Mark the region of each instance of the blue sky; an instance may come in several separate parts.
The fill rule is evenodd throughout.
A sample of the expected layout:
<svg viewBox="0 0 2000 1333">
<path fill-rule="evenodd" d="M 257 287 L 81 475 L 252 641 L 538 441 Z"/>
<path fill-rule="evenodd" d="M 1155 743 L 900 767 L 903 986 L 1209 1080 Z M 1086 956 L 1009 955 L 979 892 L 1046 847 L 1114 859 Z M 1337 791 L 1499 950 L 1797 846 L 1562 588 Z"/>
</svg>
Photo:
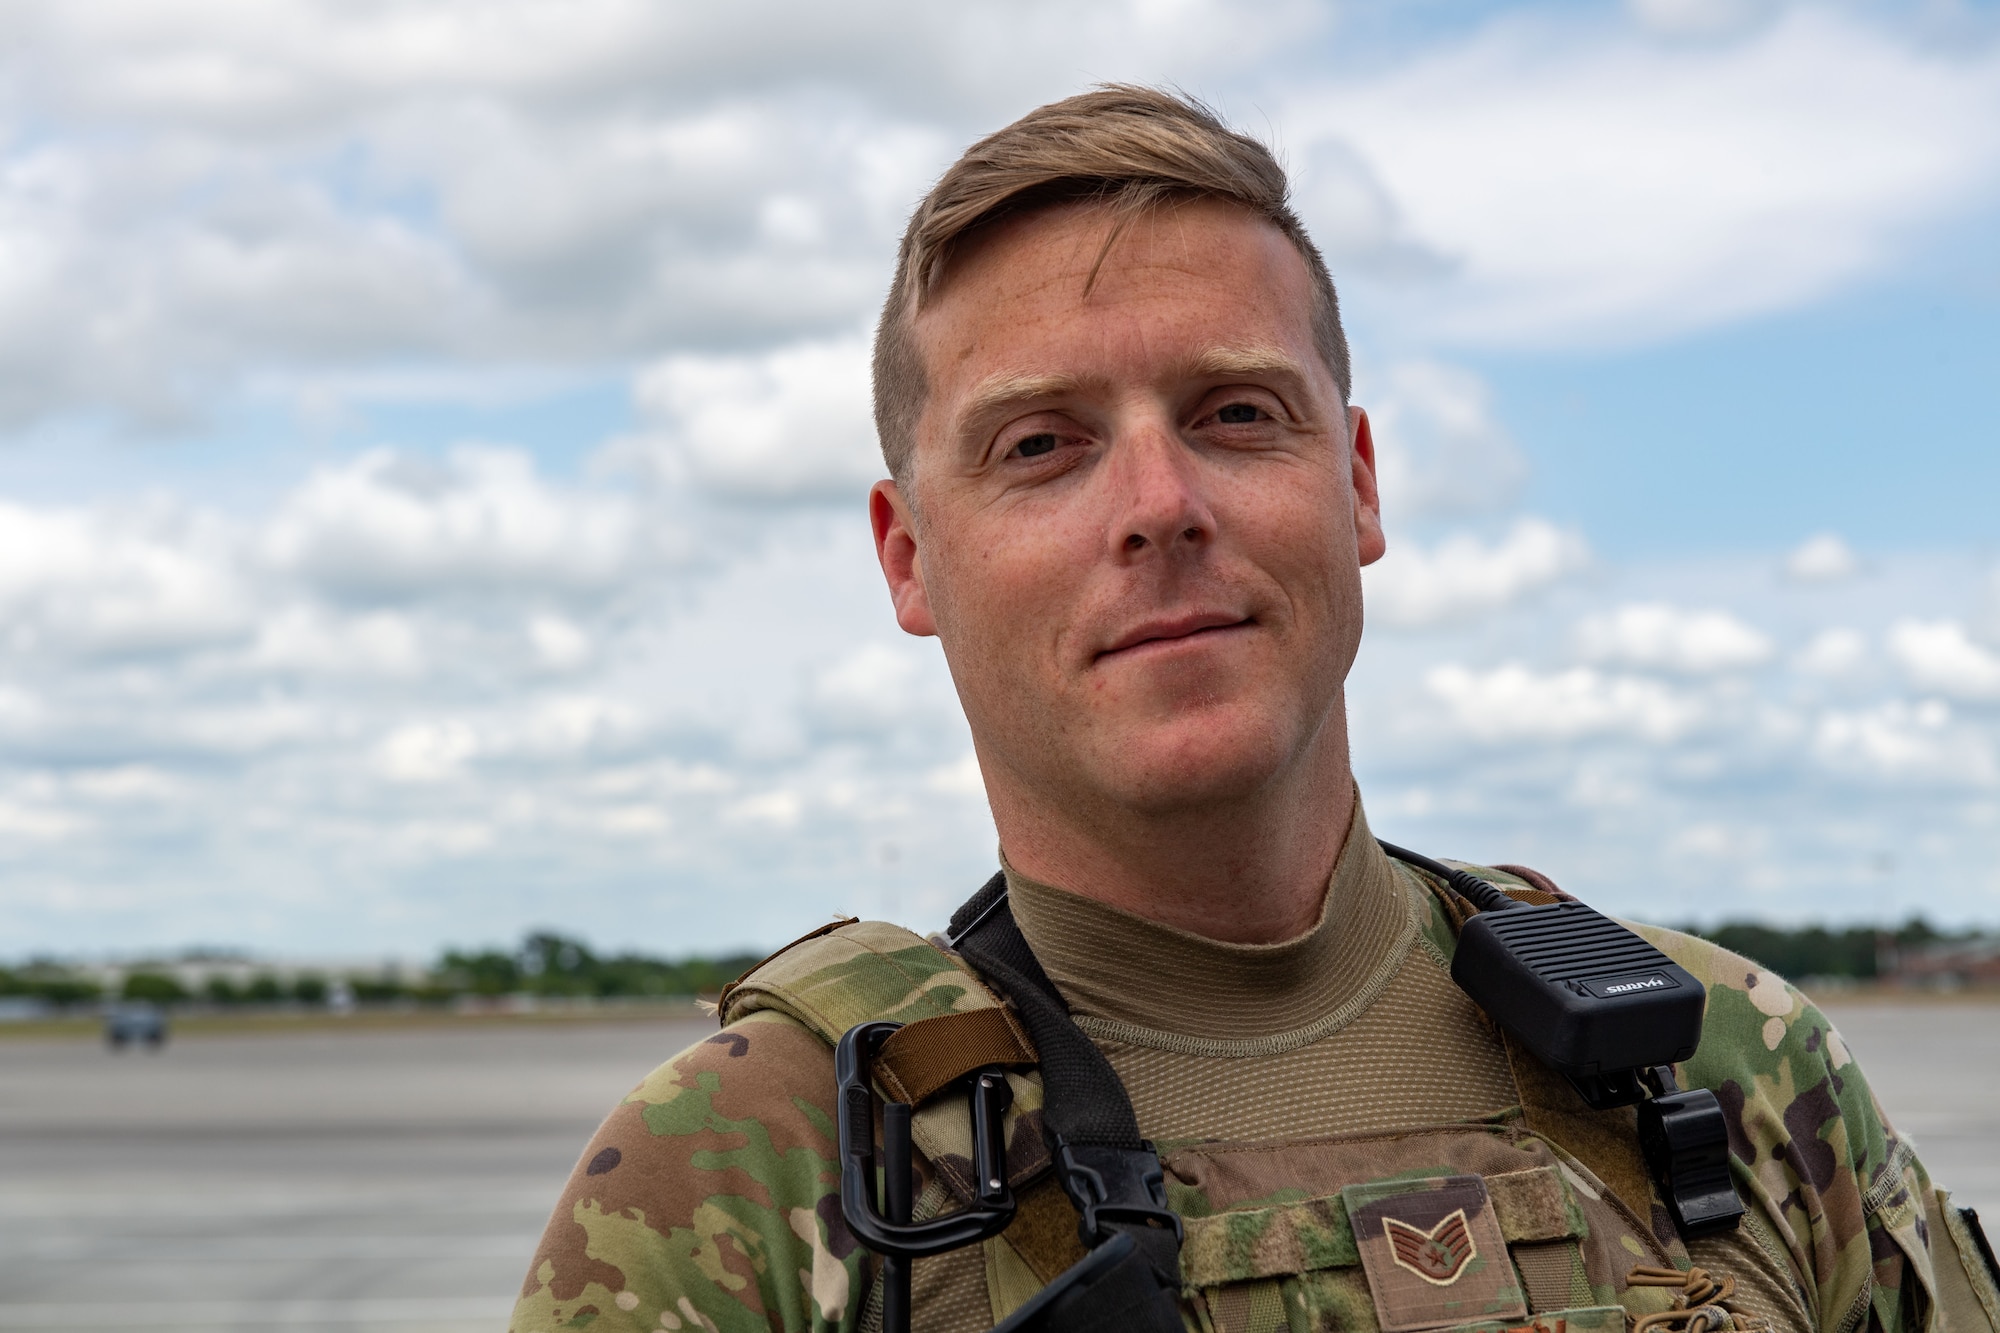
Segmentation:
<svg viewBox="0 0 2000 1333">
<path fill-rule="evenodd" d="M 865 336 L 907 208 L 965 142 L 1037 104 L 1106 77 L 1178 84 L 1278 146 L 1344 295 L 1362 401 L 1378 421 L 1393 550 L 1369 577 L 1370 635 L 1352 687 L 1357 770 L 1377 831 L 1440 855 L 1532 862 L 1605 907 L 1676 921 L 1743 915 L 2000 923 L 2000 406 L 2000 8 L 1990 4 L 1655 0 L 1592 4 L 1166 3 L 669 7 L 610 0 L 391 7 L 159 0 L 140 6 L 11 5 L 0 23 L 0 801 L 0 953 L 138 951 L 214 942 L 285 954 L 417 954 L 555 925 L 605 946 L 672 953 L 775 942 L 843 909 L 935 925 L 991 868 L 994 839 L 942 658 L 894 629 L 868 550 L 860 498 L 880 469 L 866 415 Z"/>
</svg>

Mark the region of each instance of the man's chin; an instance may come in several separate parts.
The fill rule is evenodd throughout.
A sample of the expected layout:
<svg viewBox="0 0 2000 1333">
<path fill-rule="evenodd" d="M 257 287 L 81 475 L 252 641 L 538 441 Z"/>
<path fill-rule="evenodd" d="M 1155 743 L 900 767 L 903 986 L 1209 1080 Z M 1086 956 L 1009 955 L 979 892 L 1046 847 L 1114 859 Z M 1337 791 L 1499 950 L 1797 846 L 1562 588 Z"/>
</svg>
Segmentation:
<svg viewBox="0 0 2000 1333">
<path fill-rule="evenodd" d="M 1210 719 L 1206 726 L 1189 728 L 1182 734 L 1145 736 L 1119 746 L 1101 775 L 1101 786 L 1112 800 L 1139 814 L 1168 815 L 1255 798 L 1281 776 L 1295 755 L 1273 727 L 1244 726 L 1240 720 Z"/>
</svg>

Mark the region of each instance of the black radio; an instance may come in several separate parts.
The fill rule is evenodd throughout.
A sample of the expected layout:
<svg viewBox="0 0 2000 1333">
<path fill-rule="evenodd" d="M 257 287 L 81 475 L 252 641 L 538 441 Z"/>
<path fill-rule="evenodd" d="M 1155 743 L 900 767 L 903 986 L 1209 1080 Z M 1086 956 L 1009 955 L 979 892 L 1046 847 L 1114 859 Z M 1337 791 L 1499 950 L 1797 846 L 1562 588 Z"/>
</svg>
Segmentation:
<svg viewBox="0 0 2000 1333">
<path fill-rule="evenodd" d="M 1496 1022 L 1541 1061 L 1564 1075 L 1592 1108 L 1602 1110 L 1638 1103 L 1640 1145 L 1681 1234 L 1695 1237 L 1733 1229 L 1745 1211 L 1729 1174 L 1727 1126 L 1719 1102 L 1708 1089 L 1679 1090 L 1670 1067 L 1693 1056 L 1700 1040 L 1706 993 L 1699 980 L 1633 931 L 1577 901 L 1525 905 L 1476 876 L 1383 842 L 1386 853 L 1444 879 L 1452 891 L 1479 910 L 1460 928 L 1451 970 L 1453 981 Z"/>
</svg>

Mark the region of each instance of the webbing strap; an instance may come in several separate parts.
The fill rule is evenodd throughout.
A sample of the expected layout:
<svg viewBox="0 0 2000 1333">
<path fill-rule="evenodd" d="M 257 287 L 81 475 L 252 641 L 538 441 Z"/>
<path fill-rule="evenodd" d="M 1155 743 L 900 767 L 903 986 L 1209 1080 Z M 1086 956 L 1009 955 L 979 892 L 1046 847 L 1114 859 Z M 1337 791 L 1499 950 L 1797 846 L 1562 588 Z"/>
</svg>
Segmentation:
<svg viewBox="0 0 2000 1333">
<path fill-rule="evenodd" d="M 1007 886 L 1004 873 L 995 875 L 951 919 L 951 945 L 1014 1003 L 1039 1055 L 1044 1087 L 1044 1131 L 1054 1158 L 1058 1138 L 1066 1143 L 1136 1149 L 1144 1145 L 1127 1092 L 1106 1058 L 1073 1021 L 1060 995 L 1023 937 L 1005 900 Z"/>
<path fill-rule="evenodd" d="M 1037 1051 L 1010 1010 L 996 1006 L 937 1015 L 910 1022 L 889 1035 L 875 1055 L 874 1071 L 892 1100 L 918 1105 L 973 1072 L 994 1066 L 1023 1068 L 1037 1063 Z"/>
<path fill-rule="evenodd" d="M 1104 1055 L 1074 1023 L 1063 1000 L 1021 933 L 1006 900 L 1005 873 L 997 874 L 953 916 L 950 933 L 953 947 L 1015 1005 L 1038 1053 L 1044 1091 L 1043 1134 L 1059 1175 L 1088 1176 L 1103 1193 L 1095 1200 L 1110 1212 L 1122 1207 L 1161 1213 L 1164 1205 L 1157 1157 L 1141 1135 L 1128 1093 Z M 1113 1220 L 1085 1242 L 1096 1246 L 1108 1236 L 1127 1235 L 1154 1273 L 1146 1282 L 1129 1273 L 1072 1295 L 1077 1313 L 1109 1300 L 1097 1322 L 1078 1323 L 1075 1327 L 1179 1328 L 1171 1293 L 1180 1287 L 1178 1219 L 1164 1213 L 1176 1228 Z M 1088 1226 L 1091 1211 L 1079 1196 L 1080 1179 L 1063 1182 Z M 1150 1191 L 1141 1177 L 1151 1175 Z M 1121 1150 L 1113 1155 L 1092 1150 Z"/>
<path fill-rule="evenodd" d="M 1524 1282 L 1531 1313 L 1537 1315 L 1593 1304 L 1579 1241 L 1573 1238 L 1552 1241 L 1513 1244 L 1508 1248 Z"/>
</svg>

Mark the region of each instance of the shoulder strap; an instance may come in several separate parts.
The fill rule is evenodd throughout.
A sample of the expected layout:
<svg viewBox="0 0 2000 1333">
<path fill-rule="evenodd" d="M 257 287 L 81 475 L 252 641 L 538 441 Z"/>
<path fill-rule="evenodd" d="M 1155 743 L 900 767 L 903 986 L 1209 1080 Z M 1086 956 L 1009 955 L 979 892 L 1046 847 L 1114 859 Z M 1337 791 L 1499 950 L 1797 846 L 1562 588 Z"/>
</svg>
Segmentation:
<svg viewBox="0 0 2000 1333">
<path fill-rule="evenodd" d="M 1044 1128 L 1053 1154 L 1057 1141 L 1136 1150 L 1144 1145 L 1127 1091 L 1105 1057 L 1071 1018 L 1066 1005 L 1034 955 L 1011 915 L 1004 874 L 997 874 L 955 914 L 951 924 L 951 943 L 1015 1004 L 1040 1053 L 1046 1094 Z"/>
<path fill-rule="evenodd" d="M 1180 1286 L 1181 1221 L 1167 1205 L 1163 1170 L 1152 1144 L 1142 1138 L 1128 1092 L 1107 1059 L 1077 1024 L 1012 918 L 1004 873 L 997 874 L 954 915 L 950 942 L 1012 1001 L 1040 1052 L 1044 1096 L 1043 1136 L 1059 1180 L 1079 1211 L 1081 1239 L 1108 1263 L 1114 1246 L 1130 1246 L 1144 1262 L 1092 1296 L 1074 1295 L 1074 1314 L 1103 1302 L 1099 1318 L 1078 1327 L 1179 1328 L 1181 1322 L 1171 1295 Z M 1072 1280 L 1093 1262 L 1087 1259 L 1064 1277 Z M 1016 1317 L 1034 1326 L 1028 1306 Z M 1115 1326 L 1107 1317 L 1114 1309 L 1119 1313 Z"/>
<path fill-rule="evenodd" d="M 1000 1006 L 998 1000 L 964 964 L 913 932 L 889 923 L 848 919 L 831 924 L 778 951 L 745 973 L 724 992 L 719 1005 L 719 1019 L 725 1025 L 758 1010 L 778 1010 L 798 1020 L 831 1045 L 857 1023 L 882 1019 L 910 1024 L 922 1019 Z"/>
</svg>

